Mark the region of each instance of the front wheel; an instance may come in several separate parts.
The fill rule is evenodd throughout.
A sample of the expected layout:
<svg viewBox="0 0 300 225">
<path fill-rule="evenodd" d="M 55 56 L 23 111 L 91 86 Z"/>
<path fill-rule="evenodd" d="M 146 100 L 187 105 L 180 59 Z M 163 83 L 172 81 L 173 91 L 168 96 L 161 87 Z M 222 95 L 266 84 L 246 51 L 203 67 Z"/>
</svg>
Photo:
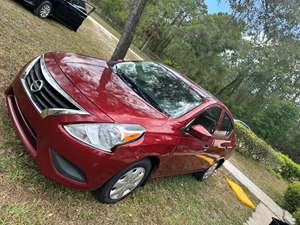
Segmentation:
<svg viewBox="0 0 300 225">
<path fill-rule="evenodd" d="M 49 1 L 44 1 L 34 9 L 34 14 L 41 18 L 44 18 L 42 19 L 49 17 L 52 11 L 52 3 Z"/>
<path fill-rule="evenodd" d="M 146 180 L 150 173 L 152 165 L 149 159 L 146 159 L 139 161 L 132 164 L 121 171 L 107 182 L 105 185 L 94 192 L 94 195 L 98 201 L 105 203 L 115 203 L 121 200 L 127 196 L 131 193 Z"/>
</svg>

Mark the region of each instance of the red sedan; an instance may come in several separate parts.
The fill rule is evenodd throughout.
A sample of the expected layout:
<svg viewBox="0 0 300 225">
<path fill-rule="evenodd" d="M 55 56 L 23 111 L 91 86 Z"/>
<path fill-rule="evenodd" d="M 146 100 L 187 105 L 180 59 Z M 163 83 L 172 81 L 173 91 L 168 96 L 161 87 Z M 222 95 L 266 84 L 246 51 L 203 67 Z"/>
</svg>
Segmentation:
<svg viewBox="0 0 300 225">
<path fill-rule="evenodd" d="M 13 83 L 6 91 L 6 96 L 9 113 L 19 136 L 26 149 L 35 160 L 44 175 L 68 187 L 93 190 L 96 197 L 100 202 L 113 203 L 121 200 L 150 178 L 154 178 L 192 173 L 200 180 L 208 178 L 231 154 L 236 144 L 232 115 L 223 103 L 188 79 L 162 64 L 152 62 L 140 61 L 119 62 L 109 66 L 105 61 L 81 55 L 66 53 L 48 53 L 35 59 L 23 68 Z"/>
</svg>

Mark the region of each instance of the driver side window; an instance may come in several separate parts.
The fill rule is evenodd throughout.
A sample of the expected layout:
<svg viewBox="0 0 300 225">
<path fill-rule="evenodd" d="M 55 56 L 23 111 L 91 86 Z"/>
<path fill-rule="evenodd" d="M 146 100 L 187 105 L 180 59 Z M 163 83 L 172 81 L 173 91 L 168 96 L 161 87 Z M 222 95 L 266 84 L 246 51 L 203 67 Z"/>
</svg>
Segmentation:
<svg viewBox="0 0 300 225">
<path fill-rule="evenodd" d="M 193 125 L 201 125 L 211 134 L 213 134 L 215 132 L 217 124 L 219 120 L 222 110 L 218 107 L 214 107 L 207 110 L 198 116 L 198 118 L 196 118 L 192 124 Z"/>
</svg>

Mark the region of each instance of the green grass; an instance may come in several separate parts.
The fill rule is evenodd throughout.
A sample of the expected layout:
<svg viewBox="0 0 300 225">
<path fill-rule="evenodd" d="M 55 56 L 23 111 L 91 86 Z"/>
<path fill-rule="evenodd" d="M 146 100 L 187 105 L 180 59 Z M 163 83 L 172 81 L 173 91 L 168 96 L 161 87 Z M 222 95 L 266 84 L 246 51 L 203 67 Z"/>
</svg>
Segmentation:
<svg viewBox="0 0 300 225">
<path fill-rule="evenodd" d="M 0 224 L 119 224 L 178 224 L 217 225 L 221 224 L 228 225 L 241 225 L 246 221 L 253 211 L 240 203 L 229 188 L 225 181 L 225 176 L 230 176 L 223 168 L 207 182 L 197 182 L 191 175 L 172 177 L 150 182 L 144 187 L 139 189 L 132 195 L 121 202 L 113 205 L 100 204 L 86 191 L 80 191 L 66 188 L 45 178 L 39 171 L 35 162 L 26 154 L 17 137 L 6 112 L 3 93 L 0 98 L 0 217 Z M 21 5 L 11 0 L 0 0 L 0 87 L 2 91 L 12 82 L 19 69 L 32 58 L 44 52 L 57 50 L 82 53 L 104 59 L 108 59 L 117 43 L 102 33 L 88 19 L 76 33 L 52 20 L 42 20 L 36 17 Z M 130 53 L 127 58 L 135 58 Z"/>
<path fill-rule="evenodd" d="M 103 19 L 96 13 L 93 13 L 91 16 L 96 20 L 106 29 L 115 36 L 115 37 L 120 38 L 120 33 L 112 27 Z M 138 48 L 134 45 L 132 43 L 131 48 L 131 49 L 141 57 L 146 60 L 151 60 L 151 57 L 150 57 L 144 53 Z"/>
<path fill-rule="evenodd" d="M 267 194 L 275 201 L 282 206 L 284 205 L 284 195 L 288 187 L 288 182 L 273 172 L 266 169 L 263 164 L 248 158 L 244 156 L 237 152 L 235 152 L 234 156 L 229 160 L 247 176 Z"/>
</svg>

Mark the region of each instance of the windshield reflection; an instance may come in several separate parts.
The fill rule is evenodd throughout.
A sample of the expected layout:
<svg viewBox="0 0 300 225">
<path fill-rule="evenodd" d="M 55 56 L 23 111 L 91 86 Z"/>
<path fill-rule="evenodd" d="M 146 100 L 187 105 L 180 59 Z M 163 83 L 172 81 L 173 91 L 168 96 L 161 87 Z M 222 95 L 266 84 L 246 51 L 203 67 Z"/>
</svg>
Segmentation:
<svg viewBox="0 0 300 225">
<path fill-rule="evenodd" d="M 183 81 L 176 76 L 171 72 L 159 64 L 151 62 L 146 62 L 142 61 L 140 62 L 125 62 L 116 64 L 113 68 L 115 73 L 120 74 L 127 77 L 133 83 L 154 102 L 152 105 L 162 111 L 166 114 L 172 117 L 178 117 L 190 111 L 202 103 L 203 101 L 200 95 L 190 87 Z"/>
</svg>

